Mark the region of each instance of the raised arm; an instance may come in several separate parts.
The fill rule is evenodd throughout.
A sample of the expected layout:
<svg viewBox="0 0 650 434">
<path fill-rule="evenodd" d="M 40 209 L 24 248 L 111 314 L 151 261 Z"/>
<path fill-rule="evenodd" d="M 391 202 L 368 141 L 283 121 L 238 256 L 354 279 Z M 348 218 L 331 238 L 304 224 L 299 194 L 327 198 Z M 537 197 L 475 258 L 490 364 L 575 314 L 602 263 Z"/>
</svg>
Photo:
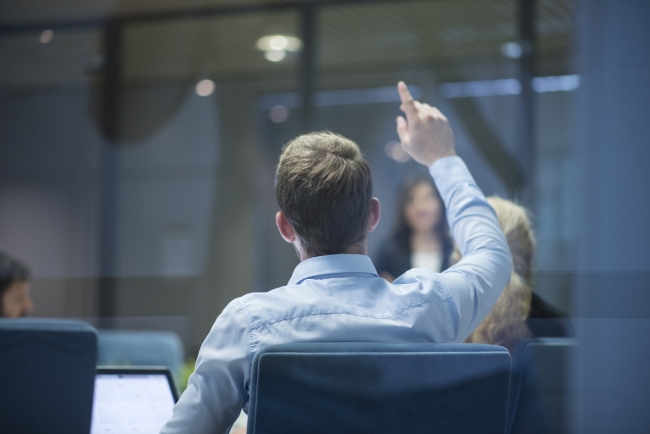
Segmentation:
<svg viewBox="0 0 650 434">
<path fill-rule="evenodd" d="M 428 167 L 447 209 L 447 216 L 453 236 L 463 256 L 461 261 L 440 275 L 441 282 L 454 299 L 456 311 L 452 313 L 456 331 L 456 341 L 461 342 L 476 328 L 487 315 L 509 281 L 512 268 L 512 261 L 509 249 L 494 212 L 461 159 L 456 156 L 453 133 L 445 116 L 436 108 L 413 100 L 405 84 L 400 81 L 398 88 L 402 103 L 401 108 L 407 118 L 397 117 L 397 131 L 404 149 L 418 162 Z"/>
</svg>

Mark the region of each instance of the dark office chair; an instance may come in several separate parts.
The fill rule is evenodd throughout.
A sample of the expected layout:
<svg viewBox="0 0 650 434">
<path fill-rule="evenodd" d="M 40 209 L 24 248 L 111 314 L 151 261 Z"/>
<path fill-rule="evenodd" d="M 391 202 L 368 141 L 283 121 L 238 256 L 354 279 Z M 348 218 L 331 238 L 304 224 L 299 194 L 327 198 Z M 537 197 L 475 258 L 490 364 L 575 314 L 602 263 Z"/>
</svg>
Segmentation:
<svg viewBox="0 0 650 434">
<path fill-rule="evenodd" d="M 170 369 L 177 382 L 184 359 L 184 348 L 180 338 L 175 332 L 159 331 L 102 330 L 98 330 L 98 365 L 137 366 L 164 366 Z"/>
<path fill-rule="evenodd" d="M 501 434 L 505 433 L 511 362 L 510 354 L 504 347 L 475 344 L 393 344 L 371 343 L 303 343 L 272 346 L 257 353 L 253 359 L 247 434 L 292 433 L 390 433 Z"/>
<path fill-rule="evenodd" d="M 539 338 L 522 341 L 513 352 L 513 367 L 508 422 L 508 434 L 560 434 L 572 432 L 569 425 L 570 376 L 569 375 L 572 359 L 575 355 L 576 341 L 568 338 Z"/>
<path fill-rule="evenodd" d="M 43 433 L 88 434 L 90 429 L 97 351 L 97 337 L 95 329 L 83 321 L 30 319 L 0 319 L 0 431 L 4 433 Z"/>
</svg>

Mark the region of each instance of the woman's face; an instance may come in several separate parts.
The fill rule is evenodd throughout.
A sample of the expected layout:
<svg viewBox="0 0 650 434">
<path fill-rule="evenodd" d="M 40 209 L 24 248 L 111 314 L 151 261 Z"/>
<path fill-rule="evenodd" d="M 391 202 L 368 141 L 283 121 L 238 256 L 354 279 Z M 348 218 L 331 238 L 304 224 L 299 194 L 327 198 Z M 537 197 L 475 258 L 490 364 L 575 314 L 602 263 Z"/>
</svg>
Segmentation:
<svg viewBox="0 0 650 434">
<path fill-rule="evenodd" d="M 405 210 L 405 217 L 407 225 L 415 232 L 432 231 L 439 222 L 442 216 L 442 204 L 436 192 L 428 182 L 423 181 L 415 185 L 412 189 L 407 200 Z"/>
</svg>

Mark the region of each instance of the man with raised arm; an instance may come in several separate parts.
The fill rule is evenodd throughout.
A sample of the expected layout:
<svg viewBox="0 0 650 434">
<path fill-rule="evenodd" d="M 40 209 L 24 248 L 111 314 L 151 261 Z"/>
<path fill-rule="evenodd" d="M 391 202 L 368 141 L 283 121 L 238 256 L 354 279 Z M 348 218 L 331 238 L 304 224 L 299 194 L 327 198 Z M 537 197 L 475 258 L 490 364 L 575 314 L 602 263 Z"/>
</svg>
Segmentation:
<svg viewBox="0 0 650 434">
<path fill-rule="evenodd" d="M 255 352 L 269 345 L 294 342 L 340 341 L 409 342 L 462 342 L 484 319 L 509 281 L 512 265 L 510 253 L 494 212 L 463 162 L 455 153 L 453 134 L 445 116 L 435 108 L 413 100 L 405 84 L 400 81 L 398 88 L 406 118 L 397 117 L 397 131 L 404 149 L 419 163 L 427 166 L 445 203 L 452 234 L 462 254 L 461 262 L 440 274 L 422 268 L 413 269 L 389 283 L 378 275 L 367 253 L 367 236 L 380 222 L 380 203 L 372 194 L 372 180 L 369 166 L 355 143 L 341 136 L 327 132 L 311 133 L 298 137 L 284 146 L 276 173 L 276 196 L 281 210 L 275 217 L 282 238 L 294 245 L 301 261 L 286 286 L 264 293 L 251 293 L 232 301 L 217 319 L 199 352 L 196 369 L 162 433 L 227 433 L 242 409 L 247 412 L 251 363 Z"/>
</svg>

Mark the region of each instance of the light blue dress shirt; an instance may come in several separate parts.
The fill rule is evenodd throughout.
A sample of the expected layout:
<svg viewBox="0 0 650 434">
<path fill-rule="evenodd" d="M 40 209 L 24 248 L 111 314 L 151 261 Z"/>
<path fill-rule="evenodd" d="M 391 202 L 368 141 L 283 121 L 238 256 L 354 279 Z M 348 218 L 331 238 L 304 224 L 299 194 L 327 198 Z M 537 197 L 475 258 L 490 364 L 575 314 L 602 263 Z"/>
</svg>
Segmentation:
<svg viewBox="0 0 650 434">
<path fill-rule="evenodd" d="M 255 353 L 266 346 L 283 343 L 326 341 L 427 342 L 462 342 L 484 319 L 509 281 L 512 265 L 510 252 L 494 212 L 461 159 L 455 156 L 437 160 L 429 169 L 445 203 L 452 234 L 462 254 L 461 262 L 441 273 L 435 273 L 424 268 L 412 269 L 391 283 L 379 277 L 369 257 L 364 255 L 344 254 L 315 257 L 303 261 L 296 267 L 288 285 L 265 293 L 251 293 L 232 301 L 217 319 L 200 350 L 196 364 L 196 369 L 162 433 L 227 433 L 242 409 L 247 412 L 251 363 Z"/>
</svg>

